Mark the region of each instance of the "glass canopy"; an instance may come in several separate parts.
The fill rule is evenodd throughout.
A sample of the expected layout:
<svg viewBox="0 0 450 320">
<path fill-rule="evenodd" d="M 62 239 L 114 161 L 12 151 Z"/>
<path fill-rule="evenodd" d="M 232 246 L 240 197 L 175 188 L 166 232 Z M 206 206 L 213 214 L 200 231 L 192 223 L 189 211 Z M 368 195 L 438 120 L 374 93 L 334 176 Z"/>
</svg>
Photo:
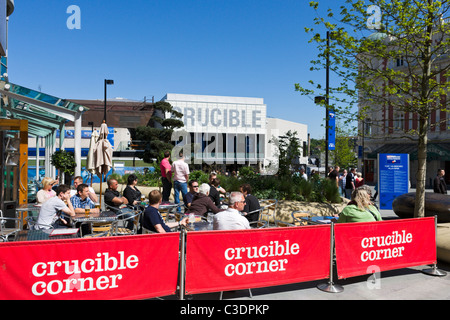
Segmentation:
<svg viewBox="0 0 450 320">
<path fill-rule="evenodd" d="M 29 126 L 29 134 L 35 136 L 44 137 L 63 127 L 65 123 L 75 120 L 75 114 L 89 110 L 88 108 L 67 100 L 56 97 L 15 84 L 0 81 L 0 92 L 4 97 L 4 107 L 10 114 L 9 118 L 24 119 L 28 120 Z"/>
</svg>

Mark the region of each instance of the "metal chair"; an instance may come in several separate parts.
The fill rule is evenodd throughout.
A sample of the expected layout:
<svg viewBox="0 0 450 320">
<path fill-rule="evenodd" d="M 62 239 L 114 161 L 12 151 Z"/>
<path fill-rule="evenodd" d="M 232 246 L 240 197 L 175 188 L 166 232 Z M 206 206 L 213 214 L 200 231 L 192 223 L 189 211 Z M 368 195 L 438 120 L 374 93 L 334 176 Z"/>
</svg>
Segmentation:
<svg viewBox="0 0 450 320">
<path fill-rule="evenodd" d="M 279 200 L 273 199 L 269 199 L 267 200 L 262 200 L 259 202 L 265 202 L 270 203 L 262 207 L 260 214 L 259 220 L 262 220 L 267 221 L 268 226 L 270 226 L 271 219 L 274 223 L 275 222 L 276 216 L 276 212 L 278 201 Z"/>
<path fill-rule="evenodd" d="M 87 238 L 106 237 L 113 236 L 115 235 L 114 232 L 115 231 L 117 227 L 118 222 L 117 220 L 112 222 L 102 231 L 100 231 L 85 235 L 83 238 Z"/>
<path fill-rule="evenodd" d="M 48 225 L 37 223 L 37 217 L 28 216 L 26 219 L 29 230 L 33 230 L 48 229 L 54 229 L 54 227 L 52 225 Z"/>
<path fill-rule="evenodd" d="M 135 211 L 135 213 L 134 214 L 117 221 L 114 231 L 113 230 L 114 235 L 132 235 L 137 234 L 139 227 L 140 221 L 140 217 L 143 212 L 141 211 Z M 128 222 L 129 221 L 133 221 L 133 229 L 126 228 L 125 226 Z M 118 226 L 119 221 L 123 222 L 123 226 Z M 117 216 L 119 218 L 128 213 L 124 213 Z"/>
<path fill-rule="evenodd" d="M 275 226 L 278 227 L 294 227 L 297 225 L 284 221 L 283 221 L 276 219 L 275 222 Z"/>
<path fill-rule="evenodd" d="M 307 211 L 293 211 L 291 214 L 293 220 L 293 224 L 297 226 L 302 226 L 307 225 L 307 221 L 304 219 L 301 218 L 310 218 L 312 215 L 312 213 Z"/>
<path fill-rule="evenodd" d="M 13 235 L 15 236 L 20 230 L 21 220 L 21 219 L 16 216 L 15 218 L 8 217 L 4 217 L 3 214 L 2 210 L 0 210 L 0 239 L 4 242 L 5 242 L 9 241 L 9 237 Z M 6 223 L 10 221 L 14 221 L 14 227 L 8 227 L 7 228 Z"/>
<path fill-rule="evenodd" d="M 253 221 L 249 223 L 251 228 L 254 229 L 268 228 L 267 227 L 268 224 L 267 221 L 257 220 L 259 221 Z"/>
</svg>

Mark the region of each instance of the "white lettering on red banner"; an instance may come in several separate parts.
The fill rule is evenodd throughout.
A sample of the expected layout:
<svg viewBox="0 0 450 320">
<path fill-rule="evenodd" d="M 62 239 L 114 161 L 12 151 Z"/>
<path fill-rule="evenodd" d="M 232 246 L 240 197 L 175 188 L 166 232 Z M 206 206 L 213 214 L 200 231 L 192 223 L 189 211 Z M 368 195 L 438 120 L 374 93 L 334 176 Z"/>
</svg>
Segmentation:
<svg viewBox="0 0 450 320">
<path fill-rule="evenodd" d="M 375 266 L 381 271 L 396 269 L 433 263 L 436 261 L 436 251 L 435 222 L 433 217 L 391 220 L 375 222 L 345 223 L 335 225 L 335 242 L 337 273 L 340 279 L 366 274 Z"/>
<path fill-rule="evenodd" d="M 399 233 L 398 231 L 393 231 L 392 235 L 372 237 L 367 237 L 362 239 L 361 243 L 361 247 L 365 249 L 374 247 L 383 249 L 378 249 L 363 251 L 361 255 L 361 261 L 365 262 L 367 261 L 371 261 L 387 259 L 402 257 L 404 252 L 405 248 L 404 246 L 399 246 L 391 247 L 395 245 L 408 244 L 412 242 L 412 234 L 403 230 Z M 390 248 L 381 248 L 388 246 Z"/>
<path fill-rule="evenodd" d="M 291 246 L 289 240 L 285 240 L 284 244 L 279 243 L 279 241 L 270 241 L 269 245 L 265 245 L 258 247 L 245 247 L 229 248 L 224 251 L 225 259 L 229 261 L 242 259 L 249 260 L 261 258 L 267 258 L 278 257 L 278 258 L 259 261 L 239 262 L 235 264 L 231 263 L 226 265 L 224 271 L 226 276 L 241 275 L 247 274 L 286 271 L 286 266 L 288 263 L 288 259 L 283 257 L 291 255 L 295 255 L 299 254 L 300 247 L 298 243 L 293 243 Z"/>
<path fill-rule="evenodd" d="M 132 269 L 136 268 L 139 263 L 139 258 L 135 255 L 126 256 L 124 251 L 119 251 L 116 256 L 112 256 L 107 252 L 101 253 L 97 253 L 96 257 L 82 260 L 39 262 L 33 265 L 32 270 L 32 275 L 37 278 L 43 278 L 33 284 L 31 290 L 34 296 L 40 296 L 47 293 L 53 295 L 77 292 L 101 290 L 110 289 L 119 287 L 119 282 L 123 279 L 121 270 Z M 47 282 L 44 277 L 59 276 L 59 279 L 53 280 Z M 107 276 L 100 274 L 106 271 L 110 272 L 116 271 L 118 272 Z M 61 275 L 67 275 L 67 279 L 62 279 Z"/>
</svg>

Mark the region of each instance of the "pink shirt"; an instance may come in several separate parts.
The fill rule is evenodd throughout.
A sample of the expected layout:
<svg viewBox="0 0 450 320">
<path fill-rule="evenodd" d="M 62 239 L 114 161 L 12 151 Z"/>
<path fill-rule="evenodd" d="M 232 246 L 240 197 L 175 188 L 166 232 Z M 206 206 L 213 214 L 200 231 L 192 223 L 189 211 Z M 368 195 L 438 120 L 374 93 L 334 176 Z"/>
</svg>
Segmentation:
<svg viewBox="0 0 450 320">
<path fill-rule="evenodd" d="M 161 173 L 162 177 L 168 178 L 170 180 L 172 176 L 171 166 L 169 161 L 168 158 L 164 158 L 161 162 L 160 165 Z M 168 169 L 169 170 L 166 176 L 166 169 Z"/>
</svg>

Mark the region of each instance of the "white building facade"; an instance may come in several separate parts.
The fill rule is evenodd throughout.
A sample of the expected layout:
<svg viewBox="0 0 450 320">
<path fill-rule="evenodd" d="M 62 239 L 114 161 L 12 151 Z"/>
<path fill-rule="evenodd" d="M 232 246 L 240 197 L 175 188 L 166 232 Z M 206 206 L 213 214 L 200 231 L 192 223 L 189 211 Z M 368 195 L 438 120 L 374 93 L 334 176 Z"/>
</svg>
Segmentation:
<svg viewBox="0 0 450 320">
<path fill-rule="evenodd" d="M 262 171 L 266 168 L 272 166 L 267 174 L 275 173 L 277 161 L 275 154 L 275 148 L 269 141 L 273 136 L 277 137 L 287 132 L 287 128 L 297 132 L 301 141 L 307 141 L 307 126 L 283 120 L 267 118 L 267 107 L 262 98 L 199 95 L 183 94 L 173 94 L 169 93 L 161 100 L 171 104 L 173 108 L 183 114 L 184 129 L 176 132 L 173 140 L 191 152 L 185 152 L 187 162 L 192 164 L 241 165 L 255 165 Z M 307 158 L 303 158 L 303 163 L 307 164 Z"/>
</svg>

